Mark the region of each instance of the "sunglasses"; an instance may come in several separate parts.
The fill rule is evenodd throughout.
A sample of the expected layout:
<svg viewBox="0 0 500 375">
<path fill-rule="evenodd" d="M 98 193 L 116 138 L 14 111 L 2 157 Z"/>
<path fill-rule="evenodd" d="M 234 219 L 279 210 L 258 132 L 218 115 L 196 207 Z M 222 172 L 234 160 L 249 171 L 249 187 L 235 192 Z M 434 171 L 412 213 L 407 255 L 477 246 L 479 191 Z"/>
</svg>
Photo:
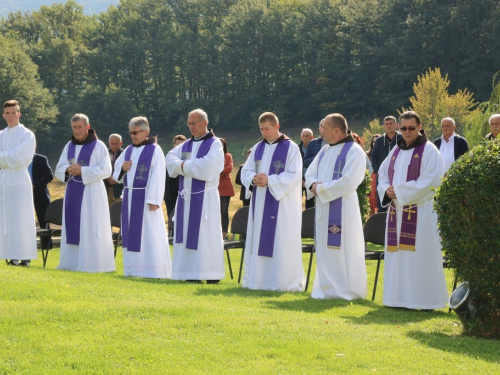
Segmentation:
<svg viewBox="0 0 500 375">
<path fill-rule="evenodd" d="M 140 131 L 135 131 L 129 132 L 129 135 L 134 135 L 134 136 L 144 131 L 145 130 L 138 130 Z"/>
<path fill-rule="evenodd" d="M 412 127 L 400 127 L 400 131 L 405 132 L 408 130 L 411 132 L 415 131 L 418 128 L 416 127 L 410 126 Z"/>
</svg>

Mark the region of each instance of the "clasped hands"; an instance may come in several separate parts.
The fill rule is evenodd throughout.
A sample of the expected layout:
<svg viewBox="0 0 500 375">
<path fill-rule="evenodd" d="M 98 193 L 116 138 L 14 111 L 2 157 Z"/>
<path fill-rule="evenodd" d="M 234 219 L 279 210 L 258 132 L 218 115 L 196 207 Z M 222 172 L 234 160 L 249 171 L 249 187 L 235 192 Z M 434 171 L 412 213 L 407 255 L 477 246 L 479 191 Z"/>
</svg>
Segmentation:
<svg viewBox="0 0 500 375">
<path fill-rule="evenodd" d="M 314 196 L 318 196 L 317 191 L 318 184 L 319 185 L 323 183 L 321 182 L 315 182 L 311 187 L 311 192 L 312 192 Z"/>
<path fill-rule="evenodd" d="M 81 175 L 81 166 L 78 164 L 74 164 L 72 165 L 71 165 L 67 168 L 66 172 L 71 175 L 77 176 Z"/>
<path fill-rule="evenodd" d="M 389 198 L 393 200 L 396 199 L 397 199 L 396 196 L 394 189 L 394 187 L 393 186 L 389 186 L 386 190 L 386 193 Z"/>
<path fill-rule="evenodd" d="M 267 175 L 263 173 L 259 173 L 254 176 L 252 180 L 253 185 L 261 187 L 263 187 L 267 186 L 268 182 L 268 177 Z"/>
</svg>

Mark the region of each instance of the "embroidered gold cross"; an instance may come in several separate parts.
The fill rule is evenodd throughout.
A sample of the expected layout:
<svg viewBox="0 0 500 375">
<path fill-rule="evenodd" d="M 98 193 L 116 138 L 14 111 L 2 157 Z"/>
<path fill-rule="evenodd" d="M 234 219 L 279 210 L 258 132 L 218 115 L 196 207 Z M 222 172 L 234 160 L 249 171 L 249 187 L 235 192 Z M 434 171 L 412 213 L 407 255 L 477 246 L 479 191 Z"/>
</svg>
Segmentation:
<svg viewBox="0 0 500 375">
<path fill-rule="evenodd" d="M 333 177 L 337 179 L 339 179 L 342 175 L 342 161 L 339 162 L 338 170 L 336 171 L 334 171 L 334 175 Z"/>
<path fill-rule="evenodd" d="M 395 210 L 391 208 L 389 212 L 390 216 L 390 220 L 392 223 L 393 219 L 393 215 L 397 214 L 396 213 Z"/>
<path fill-rule="evenodd" d="M 416 213 L 416 211 L 412 210 L 411 207 L 412 206 L 408 207 L 408 209 L 403 210 L 406 212 L 408 212 L 408 220 L 411 220 L 411 213 Z"/>
</svg>

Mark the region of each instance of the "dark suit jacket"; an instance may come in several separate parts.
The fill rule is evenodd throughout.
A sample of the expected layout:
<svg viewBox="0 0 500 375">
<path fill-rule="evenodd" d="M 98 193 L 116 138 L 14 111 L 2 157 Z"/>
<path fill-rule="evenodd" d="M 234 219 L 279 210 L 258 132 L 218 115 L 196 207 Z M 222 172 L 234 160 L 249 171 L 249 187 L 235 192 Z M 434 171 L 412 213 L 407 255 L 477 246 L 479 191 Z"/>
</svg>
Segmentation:
<svg viewBox="0 0 500 375">
<path fill-rule="evenodd" d="M 323 141 L 321 136 L 318 136 L 320 137 L 311 140 L 308 145 L 305 154 L 303 158 L 303 164 L 304 168 L 308 168 L 309 166 L 312 162 L 317 154 L 318 154 L 322 147 L 322 141 Z"/>
<path fill-rule="evenodd" d="M 456 161 L 460 156 L 461 156 L 466 153 L 469 149 L 468 144 L 465 138 L 460 136 L 457 134 L 455 135 L 454 144 L 454 156 Z M 439 150 L 442 142 L 441 137 L 436 139 L 435 139 L 433 143 Z"/>
<path fill-rule="evenodd" d="M 37 217 L 41 227 L 45 227 L 45 214 L 47 207 L 50 203 L 50 194 L 46 184 L 50 183 L 53 179 L 53 174 L 47 159 L 44 155 L 34 154 L 32 163 L 33 193 L 34 204 Z"/>
<path fill-rule="evenodd" d="M 109 155 L 112 166 L 112 172 L 111 176 L 113 176 L 114 170 L 114 166 L 115 162 L 119 157 L 124 150 L 123 148 L 120 148 L 117 152 L 114 159 L 113 158 L 113 153 L 110 148 L 108 151 Z M 113 190 L 113 194 L 114 198 L 119 198 L 121 195 L 124 188 L 124 184 L 118 183 L 113 185 L 112 184 Z M 107 191 L 110 186 L 106 179 L 104 179 L 104 183 Z"/>
</svg>

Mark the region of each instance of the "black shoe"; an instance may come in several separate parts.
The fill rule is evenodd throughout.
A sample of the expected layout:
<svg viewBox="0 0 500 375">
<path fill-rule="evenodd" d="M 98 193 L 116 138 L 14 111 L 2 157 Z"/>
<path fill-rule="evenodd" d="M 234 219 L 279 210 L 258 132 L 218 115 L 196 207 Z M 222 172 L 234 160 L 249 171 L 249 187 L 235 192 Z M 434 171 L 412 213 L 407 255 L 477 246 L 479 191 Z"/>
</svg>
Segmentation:
<svg viewBox="0 0 500 375">
<path fill-rule="evenodd" d="M 12 260 L 11 259 L 8 263 L 7 261 L 7 265 L 14 266 L 19 266 L 19 263 L 17 263 Z"/>
<path fill-rule="evenodd" d="M 219 280 L 207 280 L 207 282 L 206 280 L 207 284 L 217 284 L 221 281 Z"/>
<path fill-rule="evenodd" d="M 20 264 L 20 266 L 25 267 L 30 267 L 30 263 L 25 261 L 22 261 Z"/>
</svg>

